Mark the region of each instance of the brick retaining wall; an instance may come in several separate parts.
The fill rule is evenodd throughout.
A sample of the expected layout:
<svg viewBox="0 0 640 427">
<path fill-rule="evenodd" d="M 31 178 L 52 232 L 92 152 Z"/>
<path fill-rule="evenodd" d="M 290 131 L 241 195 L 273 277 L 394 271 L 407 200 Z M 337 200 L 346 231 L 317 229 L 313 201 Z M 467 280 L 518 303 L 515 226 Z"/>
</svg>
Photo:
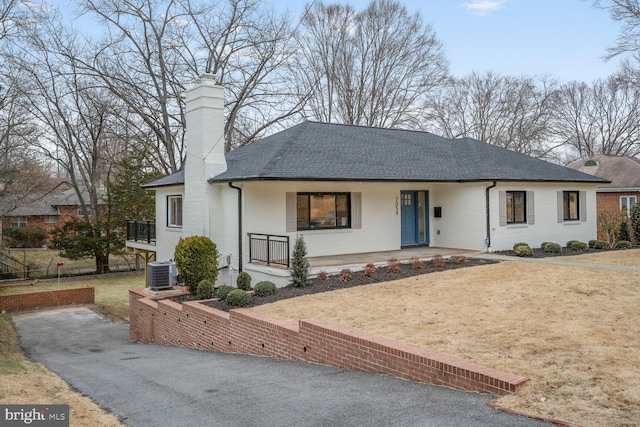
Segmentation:
<svg viewBox="0 0 640 427">
<path fill-rule="evenodd" d="M 41 291 L 0 296 L 0 310 L 12 311 L 51 307 L 74 304 L 86 304 L 95 302 L 95 287 L 84 287 L 82 288 L 63 289 L 57 290 Z"/>
<path fill-rule="evenodd" d="M 344 368 L 394 376 L 414 381 L 424 382 L 477 392 L 502 395 L 514 392 L 527 378 L 423 349 L 418 347 L 316 319 L 301 320 L 298 325 L 273 319 L 245 309 L 235 309 L 227 313 L 204 305 L 196 301 L 181 304 L 168 300 L 157 300 L 140 290 L 131 290 L 129 295 L 130 305 L 130 339 L 137 342 L 184 346 L 211 351 L 239 353 L 324 364 Z"/>
</svg>

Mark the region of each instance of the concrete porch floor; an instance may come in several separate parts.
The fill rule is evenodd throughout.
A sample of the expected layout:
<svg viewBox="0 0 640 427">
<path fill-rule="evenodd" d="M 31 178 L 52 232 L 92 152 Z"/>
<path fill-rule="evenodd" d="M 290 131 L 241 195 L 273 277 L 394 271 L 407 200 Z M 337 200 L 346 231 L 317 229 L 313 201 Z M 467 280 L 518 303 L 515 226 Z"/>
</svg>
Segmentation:
<svg viewBox="0 0 640 427">
<path fill-rule="evenodd" d="M 477 251 L 451 248 L 427 247 L 415 247 L 397 250 L 349 254 L 314 257 L 309 257 L 308 259 L 311 269 L 317 269 L 324 267 L 349 266 L 366 265 L 367 263 L 382 264 L 388 264 L 389 259 L 395 259 L 399 262 L 407 262 L 414 258 L 422 260 L 432 259 L 436 254 L 445 257 L 475 253 Z"/>
</svg>

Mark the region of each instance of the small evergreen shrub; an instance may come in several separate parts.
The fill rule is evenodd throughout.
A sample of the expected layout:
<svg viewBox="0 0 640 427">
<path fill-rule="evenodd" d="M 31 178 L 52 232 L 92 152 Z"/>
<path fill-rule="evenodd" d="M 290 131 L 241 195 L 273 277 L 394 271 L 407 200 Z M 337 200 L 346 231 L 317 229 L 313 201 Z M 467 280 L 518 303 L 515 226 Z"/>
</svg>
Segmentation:
<svg viewBox="0 0 640 427">
<path fill-rule="evenodd" d="M 249 304 L 251 299 L 251 295 L 247 292 L 243 290 L 239 289 L 234 289 L 227 294 L 225 301 L 228 305 L 235 307 L 241 307 L 245 306 Z"/>
<path fill-rule="evenodd" d="M 296 239 L 292 255 L 290 271 L 293 284 L 297 287 L 303 287 L 307 285 L 310 266 L 308 260 L 306 259 L 307 251 L 303 236 L 299 235 Z"/>
<path fill-rule="evenodd" d="M 401 268 L 399 264 L 397 263 L 392 263 L 387 266 L 387 271 L 390 273 L 394 274 L 398 274 L 401 272 Z"/>
<path fill-rule="evenodd" d="M 593 248 L 595 249 L 596 247 L 596 243 L 597 245 L 598 240 L 589 240 L 588 245 L 589 248 Z"/>
<path fill-rule="evenodd" d="M 621 240 L 617 242 L 616 247 L 616 248 L 621 249 L 628 249 L 632 248 L 632 245 L 630 241 L 625 240 Z"/>
<path fill-rule="evenodd" d="M 546 242 L 541 246 L 541 250 L 546 253 L 560 253 L 562 252 L 562 248 L 560 244 L 555 243 L 551 242 Z"/>
<path fill-rule="evenodd" d="M 212 297 L 213 293 L 213 282 L 209 280 L 205 279 L 198 283 L 196 296 L 197 295 L 200 299 L 209 299 Z"/>
<path fill-rule="evenodd" d="M 227 285 L 223 285 L 219 287 L 218 287 L 215 293 L 215 296 L 221 300 L 225 300 L 229 292 L 235 289 L 234 287 Z"/>
<path fill-rule="evenodd" d="M 267 281 L 262 281 L 257 283 L 254 287 L 254 295 L 261 297 L 265 297 L 271 295 L 276 294 L 278 290 L 276 286 L 273 282 Z"/>
<path fill-rule="evenodd" d="M 453 256 L 451 259 L 454 264 L 456 264 L 460 265 L 465 264 L 468 262 L 468 258 L 465 256 Z"/>
<path fill-rule="evenodd" d="M 636 242 L 640 244 L 640 202 L 635 204 L 631 208 L 630 215 L 633 232 L 633 236 Z"/>
<path fill-rule="evenodd" d="M 568 247 L 573 251 L 581 252 L 588 249 L 588 245 L 586 243 L 574 240 L 573 241 L 569 241 L 567 244 L 567 248 Z"/>
<path fill-rule="evenodd" d="M 338 276 L 338 280 L 342 282 L 351 281 L 353 278 L 353 274 L 351 270 L 347 268 L 341 270 Z"/>
<path fill-rule="evenodd" d="M 376 275 L 377 269 L 373 263 L 368 263 L 363 270 L 362 274 L 366 277 L 371 278 L 375 277 Z"/>
<path fill-rule="evenodd" d="M 42 227 L 36 226 L 28 226 L 26 227 L 18 227 L 6 228 L 2 231 L 5 245 L 12 248 L 40 248 L 44 246 L 47 240 L 48 235 L 46 230 Z"/>
<path fill-rule="evenodd" d="M 540 249 L 544 251 L 544 248 L 547 244 L 552 243 L 554 242 L 542 242 L 540 246 Z"/>
<path fill-rule="evenodd" d="M 519 245 L 521 246 L 517 246 L 514 250 L 514 254 L 519 257 L 529 257 L 533 255 L 533 252 L 529 245 Z"/>
<path fill-rule="evenodd" d="M 327 272 L 325 271 L 321 271 L 316 275 L 316 279 L 319 280 L 323 280 L 321 281 L 327 280 L 329 276 Z"/>
<path fill-rule="evenodd" d="M 529 247 L 530 246 L 526 243 L 522 242 L 518 242 L 513 245 L 513 250 L 515 251 L 517 247 L 521 246 L 525 246 Z"/>
<path fill-rule="evenodd" d="M 620 223 L 618 233 L 618 237 L 619 241 L 631 241 L 631 234 L 630 232 L 628 220 L 625 218 L 623 218 Z"/>
<path fill-rule="evenodd" d="M 594 243 L 593 247 L 594 249 L 605 250 L 611 249 L 611 246 L 609 242 L 602 240 L 595 240 Z"/>
<path fill-rule="evenodd" d="M 247 291 L 251 290 L 251 276 L 246 272 L 241 272 L 238 276 L 236 281 L 237 287 L 238 289 L 242 290 Z"/>
<path fill-rule="evenodd" d="M 440 255 L 436 255 L 432 258 L 431 263 L 434 268 L 442 268 L 445 266 L 446 262 L 444 258 Z"/>
<path fill-rule="evenodd" d="M 218 254 L 216 244 L 206 236 L 192 236 L 185 238 L 181 238 L 176 246 L 174 254 L 174 258 L 178 272 L 185 285 L 188 289 L 191 295 L 196 295 L 198 285 L 202 280 L 206 279 L 215 283 L 218 273 L 218 267 L 217 258 Z"/>
</svg>

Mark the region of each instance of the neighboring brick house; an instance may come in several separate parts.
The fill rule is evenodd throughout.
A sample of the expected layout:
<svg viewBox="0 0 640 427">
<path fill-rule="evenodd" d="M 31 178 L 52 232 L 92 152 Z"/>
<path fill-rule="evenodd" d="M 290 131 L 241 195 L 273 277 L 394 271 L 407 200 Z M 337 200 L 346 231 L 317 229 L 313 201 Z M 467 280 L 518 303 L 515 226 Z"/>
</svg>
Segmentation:
<svg viewBox="0 0 640 427">
<path fill-rule="evenodd" d="M 4 201 L 3 212 L 7 212 L 2 219 L 2 229 L 6 228 L 35 226 L 45 228 L 49 234 L 56 228 L 75 218 L 79 219 L 84 217 L 80 201 L 74 189 L 70 189 L 60 193 L 54 193 L 46 195 L 32 195 L 15 203 L 12 207 L 10 201 Z"/>
<path fill-rule="evenodd" d="M 597 212 L 617 213 L 626 210 L 628 214 L 632 205 L 640 201 L 640 160 L 628 157 L 597 154 L 583 164 L 579 159 L 566 166 L 576 170 L 582 170 L 586 173 L 606 179 L 611 182 L 606 184 L 599 184 L 596 188 L 596 198 Z M 599 238 L 605 237 L 599 229 Z"/>
</svg>

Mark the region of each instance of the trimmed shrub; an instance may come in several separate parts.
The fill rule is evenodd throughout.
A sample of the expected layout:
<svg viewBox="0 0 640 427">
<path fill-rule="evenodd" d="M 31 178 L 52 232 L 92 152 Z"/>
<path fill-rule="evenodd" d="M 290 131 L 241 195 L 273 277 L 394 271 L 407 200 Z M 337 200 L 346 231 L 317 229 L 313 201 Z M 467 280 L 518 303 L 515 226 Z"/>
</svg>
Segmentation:
<svg viewBox="0 0 640 427">
<path fill-rule="evenodd" d="M 442 268 L 445 266 L 446 262 L 444 258 L 440 255 L 436 255 L 432 258 L 431 263 L 434 268 Z"/>
<path fill-rule="evenodd" d="M 567 247 L 568 247 L 573 251 L 581 252 L 587 249 L 589 247 L 586 243 L 574 240 L 567 242 Z"/>
<path fill-rule="evenodd" d="M 198 283 L 197 290 L 197 296 L 201 299 L 209 299 L 212 297 L 213 293 L 213 282 L 209 280 L 205 279 Z"/>
<path fill-rule="evenodd" d="M 468 258 L 465 256 L 453 256 L 451 259 L 454 264 L 456 264 L 460 265 L 465 264 L 468 262 Z"/>
<path fill-rule="evenodd" d="M 414 270 L 422 270 L 426 269 L 426 265 L 425 262 L 419 260 L 419 259 L 415 257 L 411 259 L 411 268 Z"/>
<path fill-rule="evenodd" d="M 555 243 L 551 242 L 546 242 L 541 246 L 541 250 L 546 253 L 560 253 L 562 252 L 562 248 L 560 244 Z"/>
<path fill-rule="evenodd" d="M 276 294 L 278 290 L 276 286 L 273 282 L 267 281 L 262 281 L 257 283 L 254 287 L 254 295 L 261 297 L 265 297 L 271 295 Z"/>
<path fill-rule="evenodd" d="M 290 271 L 293 284 L 297 287 L 303 287 L 307 285 L 310 266 L 308 261 L 306 258 L 307 253 L 306 246 L 302 235 L 299 235 L 296 239 L 292 255 Z"/>
<path fill-rule="evenodd" d="M 338 280 L 342 282 L 349 281 L 353 280 L 353 274 L 351 270 L 347 268 L 341 270 L 338 276 Z"/>
<path fill-rule="evenodd" d="M 632 248 L 632 245 L 630 241 L 625 240 L 621 240 L 617 242 L 616 247 L 616 248 L 621 249 L 628 249 Z"/>
<path fill-rule="evenodd" d="M 218 275 L 217 248 L 214 242 L 206 236 L 191 236 L 186 238 L 181 238 L 175 248 L 174 258 L 178 272 L 185 285 L 193 296 L 197 294 L 197 285 L 203 280 L 209 280 L 215 283 Z"/>
<path fill-rule="evenodd" d="M 609 242 L 602 240 L 595 240 L 593 246 L 592 246 L 594 249 L 605 250 L 611 249 L 611 246 Z"/>
<path fill-rule="evenodd" d="M 239 289 L 234 289 L 227 294 L 225 301 L 228 305 L 235 307 L 241 307 L 245 306 L 249 304 L 251 299 L 251 295 L 247 292 L 243 290 Z"/>
<path fill-rule="evenodd" d="M 514 248 L 514 254 L 519 257 L 529 257 L 533 255 L 533 251 L 528 244 L 526 245 L 520 245 Z"/>
<path fill-rule="evenodd" d="M 529 244 L 522 242 L 518 242 L 513 245 L 513 250 L 515 251 L 517 247 L 524 246 L 530 247 L 529 246 Z"/>
<path fill-rule="evenodd" d="M 596 248 L 596 243 L 597 245 L 598 240 L 589 240 L 588 245 L 589 248 Z"/>
<path fill-rule="evenodd" d="M 366 277 L 371 278 L 375 277 L 376 275 L 377 269 L 373 263 L 368 263 L 363 270 L 362 274 Z"/>
<path fill-rule="evenodd" d="M 316 275 L 316 279 L 319 280 L 327 280 L 329 276 L 327 272 L 325 271 L 321 271 Z"/>
<path fill-rule="evenodd" d="M 240 272 L 236 280 L 237 288 L 241 290 L 247 291 L 251 290 L 251 281 L 252 279 L 248 272 Z"/>
<path fill-rule="evenodd" d="M 225 300 L 228 293 L 235 289 L 237 289 L 233 287 L 228 285 L 222 285 L 216 289 L 215 296 L 221 300 Z"/>
<path fill-rule="evenodd" d="M 393 274 L 397 274 L 401 272 L 401 268 L 399 264 L 396 262 L 397 263 L 392 263 L 387 266 L 387 270 L 388 272 Z"/>
</svg>

